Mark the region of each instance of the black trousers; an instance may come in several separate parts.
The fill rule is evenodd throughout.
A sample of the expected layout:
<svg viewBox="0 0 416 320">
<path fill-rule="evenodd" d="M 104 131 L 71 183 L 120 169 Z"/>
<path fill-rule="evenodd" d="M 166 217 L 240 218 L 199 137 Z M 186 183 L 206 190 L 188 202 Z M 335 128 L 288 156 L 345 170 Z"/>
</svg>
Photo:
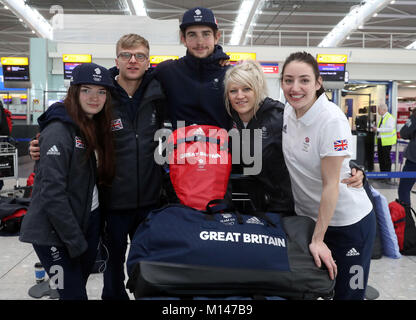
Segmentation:
<svg viewBox="0 0 416 320">
<path fill-rule="evenodd" d="M 373 209 L 369 214 L 354 224 L 346 226 L 336 227 L 329 226 L 325 235 L 325 242 L 330 250 L 337 264 L 338 272 L 336 279 L 334 300 L 364 300 L 367 285 L 374 242 L 376 230 L 376 217 Z"/>
<path fill-rule="evenodd" d="M 380 167 L 380 171 L 386 171 L 390 172 L 391 170 L 391 163 L 390 152 L 392 147 L 391 145 L 387 146 L 382 146 L 381 143 L 381 139 L 377 139 L 377 145 L 378 159 Z"/>
<path fill-rule="evenodd" d="M 87 281 L 95 262 L 97 256 L 100 233 L 101 216 L 99 208 L 97 209 L 91 212 L 88 229 L 85 237 L 88 243 L 88 249 L 80 256 L 75 258 L 71 258 L 67 250 L 64 246 L 55 246 L 39 245 L 33 244 L 36 253 L 42 265 L 50 278 L 58 287 L 56 288 L 59 293 L 60 300 L 88 300 L 86 287 Z M 58 270 L 57 266 L 61 267 Z"/>
<path fill-rule="evenodd" d="M 138 226 L 146 217 L 150 211 L 156 208 L 156 206 L 148 206 L 132 210 L 116 211 L 109 210 L 106 214 L 105 218 L 106 224 L 104 240 L 104 244 L 108 251 L 109 256 L 103 276 L 103 280 L 104 284 L 102 294 L 102 300 L 130 300 L 125 287 L 125 266 L 126 254 L 128 246 L 128 238 L 132 239 Z"/>
</svg>

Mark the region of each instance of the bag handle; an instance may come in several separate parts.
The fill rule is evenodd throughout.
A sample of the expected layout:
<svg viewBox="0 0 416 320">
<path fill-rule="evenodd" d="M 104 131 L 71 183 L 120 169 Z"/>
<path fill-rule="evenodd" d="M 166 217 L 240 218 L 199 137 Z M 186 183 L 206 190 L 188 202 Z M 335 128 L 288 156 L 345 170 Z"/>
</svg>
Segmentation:
<svg viewBox="0 0 416 320">
<path fill-rule="evenodd" d="M 216 139 L 215 138 L 207 137 L 203 135 L 192 135 L 194 136 L 190 136 L 183 138 L 177 140 L 176 143 L 171 142 L 168 146 L 172 149 L 176 149 L 178 145 L 183 143 L 190 142 L 208 142 L 220 146 L 220 150 L 227 150 L 228 148 L 228 142 L 224 141 L 223 145 L 221 145 L 221 140 L 220 138 Z"/>
<path fill-rule="evenodd" d="M 212 217 L 212 215 L 217 213 L 224 212 L 232 212 L 236 215 L 238 224 L 242 224 L 245 222 L 244 221 L 240 213 L 228 202 L 224 199 L 215 199 L 210 201 L 209 201 L 207 205 L 206 206 L 206 213 L 208 213 L 208 215 Z"/>
<path fill-rule="evenodd" d="M 215 199 L 210 201 L 209 201 L 206 206 L 206 211 L 211 214 L 213 214 L 226 211 L 230 211 L 234 209 L 226 200 L 222 199 Z"/>
</svg>

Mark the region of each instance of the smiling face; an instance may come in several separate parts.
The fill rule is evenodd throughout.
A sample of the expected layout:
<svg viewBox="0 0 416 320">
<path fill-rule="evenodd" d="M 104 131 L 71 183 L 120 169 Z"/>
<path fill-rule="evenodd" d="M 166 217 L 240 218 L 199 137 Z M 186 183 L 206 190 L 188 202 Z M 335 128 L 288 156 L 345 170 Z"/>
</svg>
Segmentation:
<svg viewBox="0 0 416 320">
<path fill-rule="evenodd" d="M 106 87 L 94 85 L 86 84 L 80 86 L 79 101 L 82 109 L 85 113 L 88 118 L 92 118 L 94 115 L 99 113 L 103 108 L 106 101 L 107 96 L 107 92 Z"/>
<path fill-rule="evenodd" d="M 215 46 L 218 42 L 220 37 L 220 34 L 218 30 L 214 31 L 211 27 L 201 25 L 188 26 L 185 31 L 181 33 L 181 41 L 186 47 L 190 54 L 198 58 L 206 58 L 214 52 Z"/>
<path fill-rule="evenodd" d="M 308 64 L 301 61 L 294 60 L 286 65 L 282 78 L 281 85 L 283 92 L 288 103 L 293 107 L 298 118 L 305 114 L 315 102 L 317 99 L 316 91 L 322 87 L 322 78 L 319 76 L 317 80 L 313 70 L 313 68 Z"/>
<path fill-rule="evenodd" d="M 118 48 L 117 53 L 117 57 L 115 60 L 116 65 L 119 70 L 119 75 L 123 80 L 128 81 L 136 81 L 141 79 L 149 66 L 149 51 L 144 45 L 140 45 L 128 49 L 122 47 Z M 135 54 L 139 54 L 146 57 L 143 61 L 138 60 L 135 56 Z M 125 57 L 127 55 L 124 53 L 128 53 L 132 54 L 131 58 L 129 59 Z"/>
<path fill-rule="evenodd" d="M 254 90 L 248 86 L 234 82 L 234 83 L 228 83 L 227 94 L 230 103 L 232 107 L 239 115 L 240 119 L 244 122 L 249 122 L 252 118 L 254 114 L 254 109 L 256 101 L 256 96 Z"/>
</svg>

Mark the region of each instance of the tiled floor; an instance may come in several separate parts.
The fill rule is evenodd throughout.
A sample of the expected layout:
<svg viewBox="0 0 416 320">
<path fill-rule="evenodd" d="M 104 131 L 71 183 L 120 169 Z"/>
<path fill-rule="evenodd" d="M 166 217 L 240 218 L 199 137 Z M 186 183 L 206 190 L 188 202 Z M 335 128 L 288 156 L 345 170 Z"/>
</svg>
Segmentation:
<svg viewBox="0 0 416 320">
<path fill-rule="evenodd" d="M 0 237 L 0 300 L 24 300 L 33 299 L 28 294 L 28 289 L 35 284 L 34 269 L 34 265 L 38 260 L 30 244 L 19 242 L 17 237 Z M 368 284 L 377 289 L 380 295 L 377 300 L 416 300 L 416 256 L 403 256 L 399 259 L 393 259 L 386 257 L 376 260 L 372 260 L 369 280 Z M 102 287 L 102 274 L 92 274 L 88 282 L 87 287 L 89 298 L 94 300 L 100 299 Z M 375 181 L 370 183 L 387 198 L 388 202 L 393 201 L 397 196 L 397 186 L 389 185 L 378 183 Z M 34 164 L 26 159 L 22 159 L 19 169 L 19 176 L 27 177 L 30 173 Z M 10 180 L 6 182 L 6 187 L 13 185 L 14 181 Z M 416 195 L 412 193 L 412 202 L 416 204 Z M 25 177 L 20 182 L 21 185 L 25 185 Z M 41 299 L 49 299 L 47 296 Z"/>
</svg>

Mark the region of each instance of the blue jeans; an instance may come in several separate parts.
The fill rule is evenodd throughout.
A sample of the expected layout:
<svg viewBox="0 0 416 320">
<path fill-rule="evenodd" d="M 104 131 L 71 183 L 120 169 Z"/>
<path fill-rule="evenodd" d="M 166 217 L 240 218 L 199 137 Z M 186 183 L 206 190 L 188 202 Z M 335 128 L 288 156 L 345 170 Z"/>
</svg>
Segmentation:
<svg viewBox="0 0 416 320">
<path fill-rule="evenodd" d="M 37 245 L 33 244 L 34 249 L 41 263 L 48 275 L 50 279 L 59 274 L 51 267 L 58 265 L 62 268 L 63 274 L 63 286 L 59 289 L 59 282 L 57 290 L 61 300 L 87 300 L 86 284 L 95 262 L 97 256 L 100 233 L 101 217 L 99 208 L 91 212 L 87 233 L 85 235 L 88 245 L 88 249 L 80 256 L 72 259 L 64 246 L 51 246 Z"/>
<path fill-rule="evenodd" d="M 124 268 L 128 237 L 132 239 L 138 226 L 147 216 L 149 212 L 156 208 L 153 206 L 148 206 L 134 210 L 110 211 L 106 213 L 105 222 L 106 223 L 103 243 L 106 247 L 109 255 L 105 271 L 104 272 L 104 285 L 102 295 L 102 300 L 128 300 L 129 298 L 124 283 L 125 277 Z"/>
<path fill-rule="evenodd" d="M 325 237 L 325 242 L 330 250 L 337 266 L 338 273 L 336 279 L 334 300 L 363 300 L 365 296 L 365 291 L 367 284 L 376 230 L 376 217 L 373 209 L 368 215 L 356 223 L 348 226 L 336 227 L 328 227 Z"/>
<path fill-rule="evenodd" d="M 411 190 L 416 182 L 416 178 L 401 178 L 399 183 L 398 192 L 398 196 L 399 200 L 405 203 L 410 205 L 411 204 L 410 195 Z M 402 170 L 403 172 L 408 171 L 416 171 L 416 163 L 413 162 L 407 159 L 406 160 L 405 164 Z"/>
</svg>

